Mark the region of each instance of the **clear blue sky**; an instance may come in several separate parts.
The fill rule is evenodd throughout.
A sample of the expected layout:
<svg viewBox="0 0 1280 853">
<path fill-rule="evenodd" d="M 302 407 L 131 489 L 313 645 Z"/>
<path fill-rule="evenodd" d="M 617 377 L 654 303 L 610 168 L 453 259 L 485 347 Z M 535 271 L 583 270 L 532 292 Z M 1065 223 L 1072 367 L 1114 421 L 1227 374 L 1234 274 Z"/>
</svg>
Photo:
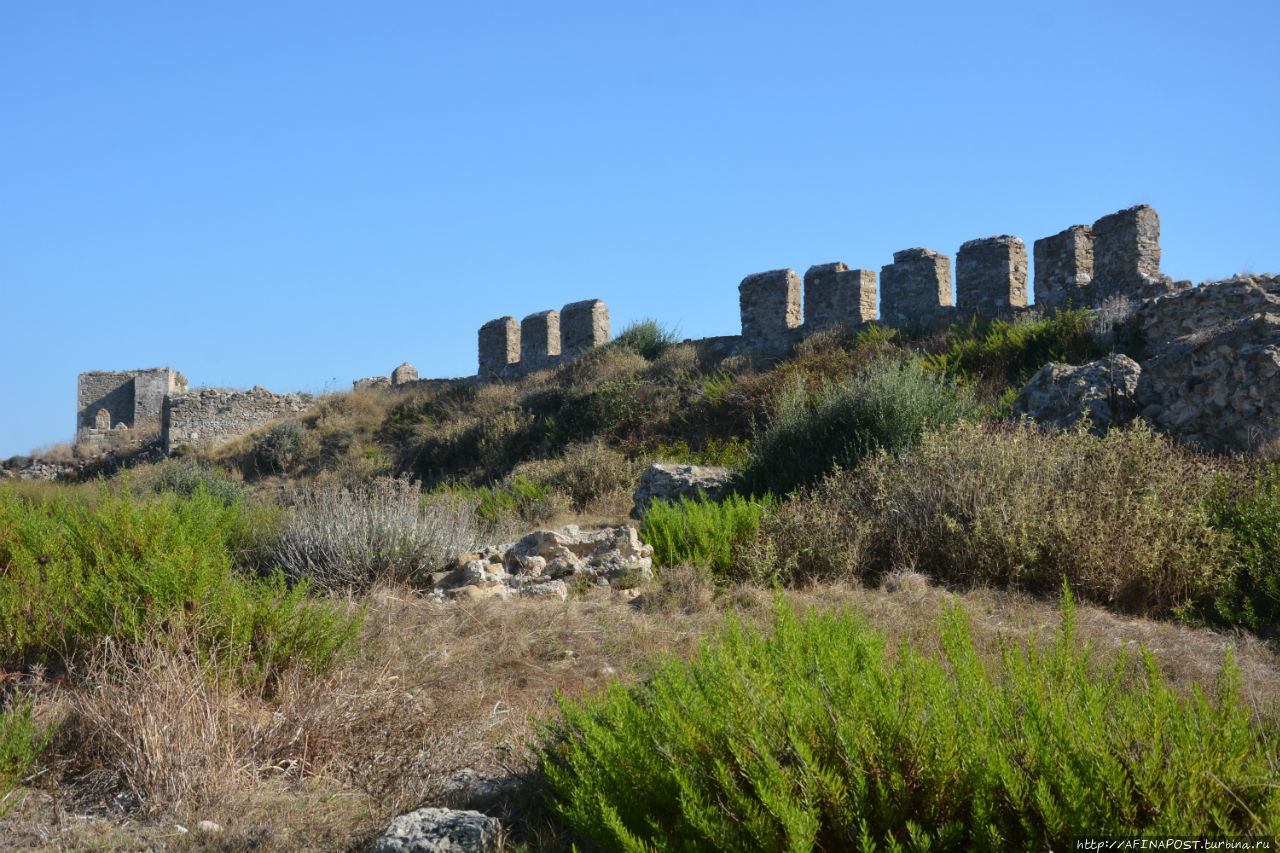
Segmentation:
<svg viewBox="0 0 1280 853">
<path fill-rule="evenodd" d="M 749 272 L 833 261 L 879 270 L 897 249 L 921 245 L 951 254 L 969 238 L 1012 232 L 1028 242 L 1136 203 L 1154 204 L 1163 219 L 1164 272 L 1199 282 L 1240 272 L 1280 272 L 1280 2 L 1258 2 L 728 3 L 133 2 L 0 2 L 0 458 L 72 437 L 78 372 L 172 365 L 197 385 L 324 391 L 411 361 L 424 377 L 468 375 L 476 369 L 476 331 L 483 322 L 598 296 L 608 302 L 615 330 L 649 315 L 694 337 L 738 332 L 737 283 Z"/>
</svg>

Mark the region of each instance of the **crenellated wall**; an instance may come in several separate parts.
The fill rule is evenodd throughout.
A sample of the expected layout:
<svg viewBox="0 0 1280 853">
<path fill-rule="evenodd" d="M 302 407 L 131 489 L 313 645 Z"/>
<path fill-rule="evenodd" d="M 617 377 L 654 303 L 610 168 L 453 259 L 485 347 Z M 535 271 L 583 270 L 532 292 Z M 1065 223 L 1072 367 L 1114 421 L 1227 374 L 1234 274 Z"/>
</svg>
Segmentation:
<svg viewBox="0 0 1280 853">
<path fill-rule="evenodd" d="M 842 261 L 811 266 L 802 280 L 793 270 L 783 269 L 749 275 L 739 285 L 743 347 L 767 352 L 783 350 L 800 337 L 831 327 L 855 328 L 876 321 L 895 328 L 922 329 L 976 315 L 992 318 L 1015 315 L 1028 307 L 1028 254 L 1024 242 L 1016 236 L 1002 235 L 965 241 L 956 255 L 954 294 L 950 256 L 923 247 L 895 251 L 892 263 L 881 267 L 878 317 L 876 311 L 876 276 L 868 270 L 850 270 Z M 1160 274 L 1159 218 L 1154 209 L 1144 204 L 1104 216 L 1091 226 L 1077 225 L 1034 243 L 1036 309 L 1097 306 L 1115 297 L 1146 298 L 1168 294 L 1184 287 Z"/>
<path fill-rule="evenodd" d="M 481 326 L 478 335 L 478 379 L 513 378 L 539 370 L 552 368 L 610 340 L 610 326 L 607 306 L 600 299 L 590 299 L 566 304 L 559 312 L 553 309 L 534 313 L 517 322 L 514 317 L 506 316 L 492 320 Z"/>
</svg>

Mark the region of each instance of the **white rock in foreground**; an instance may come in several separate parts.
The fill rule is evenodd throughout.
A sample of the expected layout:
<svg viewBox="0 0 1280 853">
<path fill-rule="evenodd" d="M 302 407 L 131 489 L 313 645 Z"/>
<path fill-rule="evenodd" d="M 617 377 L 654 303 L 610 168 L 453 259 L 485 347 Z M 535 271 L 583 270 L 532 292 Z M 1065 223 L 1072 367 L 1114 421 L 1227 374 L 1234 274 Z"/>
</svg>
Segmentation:
<svg viewBox="0 0 1280 853">
<path fill-rule="evenodd" d="M 474 811 L 460 811 L 438 808 L 424 808 L 395 818 L 389 827 L 371 848 L 371 853 L 487 853 L 500 849 L 501 821 Z"/>
</svg>

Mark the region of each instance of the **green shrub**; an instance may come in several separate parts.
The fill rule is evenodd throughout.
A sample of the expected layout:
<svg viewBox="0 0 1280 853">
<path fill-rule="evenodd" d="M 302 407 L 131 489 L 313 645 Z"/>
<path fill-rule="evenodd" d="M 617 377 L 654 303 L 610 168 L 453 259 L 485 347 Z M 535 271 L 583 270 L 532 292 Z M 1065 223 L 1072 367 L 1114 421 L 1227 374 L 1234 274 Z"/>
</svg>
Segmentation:
<svg viewBox="0 0 1280 853">
<path fill-rule="evenodd" d="M 254 449 L 254 459 L 260 471 L 269 472 L 283 472 L 288 470 L 301 459 L 306 429 L 298 421 L 285 421 L 274 425 L 256 442 Z"/>
<path fill-rule="evenodd" d="M 290 578 L 303 579 L 329 589 L 363 589 L 379 582 L 399 583 L 415 581 L 433 570 L 441 569 L 456 556 L 480 545 L 475 503 L 461 496 L 445 495 L 436 500 L 423 502 L 420 490 L 409 480 L 384 477 L 351 489 L 330 483 L 316 483 L 299 490 L 290 499 L 290 509 L 276 539 L 267 547 L 271 557 Z"/>
<path fill-rule="evenodd" d="M 244 489 L 242 484 L 223 471 L 202 466 L 195 462 L 185 461 L 178 464 L 164 464 L 154 485 L 155 491 L 168 492 L 184 497 L 189 497 L 202 488 L 210 495 L 223 501 L 228 504 L 234 503 L 242 497 Z"/>
<path fill-rule="evenodd" d="M 540 752 L 551 807 L 563 822 L 605 849 L 627 851 L 994 850 L 1069 849 L 1073 836 L 1093 833 L 1186 836 L 1264 835 L 1280 833 L 1280 733 L 1271 718 L 1255 724 L 1240 695 L 1240 676 L 1228 651 L 1216 697 L 1177 698 L 1144 650 L 1145 678 L 1134 678 L 1126 659 L 1103 660 L 1075 640 L 1072 603 L 1068 593 L 1054 642 L 1045 650 L 1032 640 L 1008 645 L 992 673 L 977 656 L 967 616 L 957 607 L 939 621 L 942 657 L 927 657 L 905 642 L 890 654 L 883 637 L 855 613 L 795 616 L 780 600 L 767 636 L 733 620 L 689 662 L 669 658 L 648 681 L 628 687 L 615 682 L 603 695 L 576 702 L 560 698 L 560 718 L 546 725 Z"/>
<path fill-rule="evenodd" d="M 550 476 L 549 484 L 567 496 L 573 508 L 581 511 L 594 501 L 623 493 L 629 494 L 634 490 L 641 467 L 620 451 L 598 441 L 570 447 L 558 461 L 557 470 Z"/>
<path fill-rule="evenodd" d="M 917 361 L 902 363 L 880 363 L 848 382 L 827 385 L 817 395 L 798 385 L 781 401 L 770 425 L 753 441 L 750 459 L 741 476 L 740 491 L 785 493 L 814 482 L 837 467 L 853 468 L 873 450 L 895 450 L 917 439 L 926 426 L 945 425 L 972 414 L 973 398 L 949 380 L 926 372 Z"/>
<path fill-rule="evenodd" d="M 651 362 L 657 359 L 679 343 L 678 333 L 659 324 L 656 320 L 646 318 L 631 323 L 615 338 L 609 343 L 614 346 L 630 348 Z"/>
<path fill-rule="evenodd" d="M 0 818 L 8 813 L 14 803 L 9 801 L 9 795 L 20 784 L 48 743 L 54 732 L 53 727 L 42 731 L 32 720 L 32 704 L 29 698 L 13 696 L 9 707 L 0 716 Z"/>
<path fill-rule="evenodd" d="M 917 445 L 899 455 L 879 454 L 856 472 L 841 472 L 766 520 L 746 560 L 758 573 L 769 573 L 768 558 L 780 560 L 775 569 L 789 581 L 849 571 L 870 581 L 904 566 L 952 583 L 1008 586 L 1042 592 L 1052 591 L 1064 576 L 1088 600 L 1139 612 L 1167 613 L 1190 600 L 1214 596 L 1226 580 L 1221 568 L 1228 560 L 1229 537 L 1214 529 L 1204 504 L 1214 476 L 1204 461 L 1140 425 L 1098 437 L 1085 432 L 1044 431 L 1029 423 L 999 428 L 963 423 L 926 433 Z"/>
<path fill-rule="evenodd" d="M 708 437 L 700 450 L 693 450 L 687 442 L 682 439 L 672 442 L 661 442 L 652 450 L 644 454 L 661 461 L 676 463 L 737 468 L 741 469 L 747 465 L 750 457 L 750 442 L 738 436 L 730 436 L 726 439 Z"/>
<path fill-rule="evenodd" d="M 307 584 L 287 585 L 282 574 L 251 580 L 235 570 L 236 550 L 253 537 L 252 518 L 239 504 L 229 505 L 199 488 L 188 498 L 166 495 L 150 498 L 133 497 L 127 487 L 115 495 L 103 485 L 91 505 L 82 500 L 61 495 L 40 503 L 23 501 L 10 489 L 0 489 L 0 569 L 6 581 L 0 588 L 0 660 L 10 669 L 76 655 L 81 648 L 110 636 L 126 643 L 141 643 L 179 634 L 186 628 L 197 638 L 200 652 L 220 674 L 256 684 L 298 661 L 322 669 L 344 649 L 359 627 L 360 617 L 349 615 L 345 606 L 311 598 Z"/>
<path fill-rule="evenodd" d="M 997 380 L 1002 385 L 1021 385 L 1045 364 L 1055 361 L 1077 363 L 1094 359 L 1102 354 L 1094 342 L 1091 333 L 1093 318 L 1087 309 L 1060 310 L 1042 319 L 988 320 L 976 317 L 951 327 L 946 350 L 929 358 L 929 365 L 934 369 L 968 381 L 981 377 Z"/>
<path fill-rule="evenodd" d="M 719 502 L 681 499 L 678 503 L 654 502 L 646 513 L 639 532 L 640 538 L 654 548 L 654 562 L 660 566 L 690 565 L 710 568 L 717 576 L 726 577 L 733 572 L 741 545 L 749 540 L 774 502 L 770 494 L 757 501 L 734 494 Z"/>
<path fill-rule="evenodd" d="M 499 412 L 491 417 L 465 419 L 430 428 L 405 450 L 411 456 L 409 467 L 424 483 L 443 483 L 464 476 L 472 482 L 489 482 L 500 480 L 519 462 L 539 456 L 548 448 L 546 425 L 532 414 L 518 407 L 512 407 Z"/>
<path fill-rule="evenodd" d="M 1235 488 L 1231 478 L 1219 476 L 1207 501 L 1211 523 L 1232 537 L 1230 569 L 1233 575 L 1232 586 L 1207 607 L 1216 618 L 1231 624 L 1240 624 L 1252 630 L 1274 632 L 1280 622 L 1280 466 L 1272 462 L 1242 489 Z"/>
<path fill-rule="evenodd" d="M 498 529 L 511 514 L 525 521 L 535 522 L 549 516 L 547 510 L 554 506 L 553 489 L 550 485 L 531 481 L 523 475 L 515 475 L 503 483 L 495 486 L 470 486 L 463 483 L 455 482 L 439 486 L 423 500 L 428 500 L 437 495 L 449 495 L 473 501 L 476 507 L 475 515 L 485 522 L 490 530 Z"/>
</svg>

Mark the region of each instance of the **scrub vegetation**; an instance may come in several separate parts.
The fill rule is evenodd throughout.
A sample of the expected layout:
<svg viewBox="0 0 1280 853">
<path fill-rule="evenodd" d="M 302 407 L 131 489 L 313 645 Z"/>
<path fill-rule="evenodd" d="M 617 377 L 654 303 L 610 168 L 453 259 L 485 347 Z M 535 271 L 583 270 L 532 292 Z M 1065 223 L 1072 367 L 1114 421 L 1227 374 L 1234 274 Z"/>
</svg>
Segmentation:
<svg viewBox="0 0 1280 853">
<path fill-rule="evenodd" d="M 567 365 L 510 382 L 355 392 L 318 397 L 306 412 L 221 446 L 81 483 L 0 482 L 0 843 L 16 849 L 364 849 L 398 813 L 451 802 L 444 782 L 465 768 L 515 779 L 514 792 L 488 809 L 505 821 L 507 850 L 1057 850 L 1078 835 L 1280 835 L 1280 468 L 1265 458 L 1206 454 L 1138 425 L 1101 434 L 1045 429 L 1007 417 L 1015 390 L 1047 359 L 1085 360 L 1112 346 L 1083 311 L 1007 323 L 971 323 L 921 339 L 883 329 L 814 335 L 786 358 L 718 357 L 648 320 Z M 656 581 L 637 591 L 575 586 L 568 601 L 435 601 L 429 586 L 459 554 L 569 522 L 587 527 L 635 522 L 654 551 Z M 639 523 L 627 519 L 638 477 L 654 461 L 728 465 L 739 471 L 724 499 L 656 503 Z M 220 833 L 194 831 L 201 819 L 219 823 Z"/>
</svg>

